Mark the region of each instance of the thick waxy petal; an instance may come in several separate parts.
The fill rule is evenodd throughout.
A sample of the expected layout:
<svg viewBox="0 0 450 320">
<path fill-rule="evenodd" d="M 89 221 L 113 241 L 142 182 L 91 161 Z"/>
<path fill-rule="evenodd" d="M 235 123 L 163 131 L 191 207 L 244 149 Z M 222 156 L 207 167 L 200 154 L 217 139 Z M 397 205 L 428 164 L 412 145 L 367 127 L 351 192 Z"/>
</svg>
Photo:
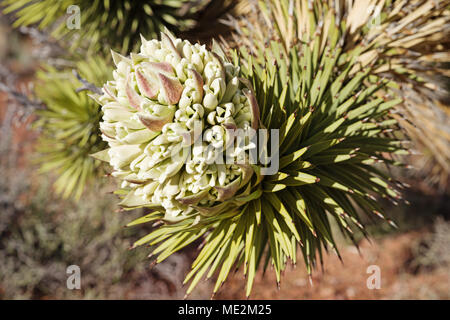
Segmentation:
<svg viewBox="0 0 450 320">
<path fill-rule="evenodd" d="M 136 158 L 142 151 L 139 145 L 121 145 L 119 146 L 112 147 L 108 150 L 108 154 L 110 158 L 110 164 L 114 166 L 117 170 L 118 169 L 128 164 Z"/>
<path fill-rule="evenodd" d="M 219 81 L 220 86 L 220 90 L 218 100 L 221 101 L 225 93 L 226 89 L 226 74 L 225 67 L 224 67 L 222 59 L 216 53 L 212 52 L 213 57 L 215 61 L 219 63 L 220 67 L 220 73 L 221 73 L 220 77 L 221 78 L 215 79 Z"/>
<path fill-rule="evenodd" d="M 203 97 L 203 92 L 204 94 L 203 88 L 204 82 L 202 76 L 194 69 L 189 69 L 188 71 L 192 77 L 195 81 L 195 89 L 199 94 L 200 99 L 197 101 L 193 101 L 197 103 L 202 101 Z"/>
<path fill-rule="evenodd" d="M 173 43 L 171 39 L 168 35 L 163 32 L 161 34 L 161 41 L 163 46 L 167 49 L 171 51 L 174 55 L 176 57 L 180 60 L 182 58 L 180 54 Z"/>
<path fill-rule="evenodd" d="M 174 76 L 175 74 L 174 70 L 171 64 L 170 64 L 166 62 L 145 62 L 141 64 L 145 69 L 145 70 L 155 74 L 161 73 L 166 75 L 169 76 Z"/>
<path fill-rule="evenodd" d="M 145 75 L 139 70 L 136 70 L 135 74 L 136 76 L 136 81 L 140 92 L 149 98 L 152 99 L 156 97 L 159 91 L 159 86 L 157 82 L 149 78 Z"/>
<path fill-rule="evenodd" d="M 151 132 L 145 129 L 141 129 L 143 130 L 139 130 L 132 132 L 128 133 L 125 137 L 120 139 L 119 141 L 123 143 L 132 144 L 139 144 L 147 142 L 154 138 L 158 133 L 156 132 Z"/>
<path fill-rule="evenodd" d="M 237 128 L 236 124 L 232 123 L 223 123 L 222 126 L 225 130 L 226 135 L 225 138 L 225 146 L 224 148 L 226 149 L 233 143 L 235 135 Z"/>
<path fill-rule="evenodd" d="M 101 123 L 100 124 L 100 130 L 102 134 L 111 139 L 115 139 L 116 130 L 115 129 L 115 125 L 112 125 L 108 123 L 103 122 Z"/>
<path fill-rule="evenodd" d="M 131 74 L 129 74 L 126 82 L 125 89 L 128 100 L 131 106 L 137 110 L 140 110 L 140 103 L 142 99 L 133 88 L 132 89 L 130 84 L 131 82 Z"/>
<path fill-rule="evenodd" d="M 121 121 L 126 121 L 130 119 L 130 118 L 133 114 L 132 109 L 128 108 L 129 107 L 124 107 L 119 104 L 115 102 L 111 102 L 109 103 L 104 105 L 103 108 L 103 116 L 105 120 L 114 122 Z"/>
<path fill-rule="evenodd" d="M 138 114 L 139 119 L 148 129 L 152 131 L 157 132 L 161 131 L 164 125 L 171 122 L 173 118 L 174 113 L 174 109 L 167 108 L 167 111 L 163 113 L 165 114 L 159 116 L 143 114 Z"/>
<path fill-rule="evenodd" d="M 176 161 L 165 166 L 165 169 L 163 173 L 160 177 L 159 179 L 160 183 L 169 177 L 171 177 L 177 173 L 179 172 L 179 171 L 185 163 L 188 153 L 183 150 L 177 156 L 177 161 Z"/>
<path fill-rule="evenodd" d="M 117 100 L 117 98 L 113 93 L 109 85 L 107 84 L 106 83 L 103 87 L 104 92 L 110 97 L 115 100 Z"/>
<path fill-rule="evenodd" d="M 132 62 L 134 66 L 138 66 L 141 63 L 148 60 L 148 57 L 142 54 L 130 53 L 130 57 Z"/>
<path fill-rule="evenodd" d="M 126 197 L 119 203 L 119 207 L 120 206 L 124 208 L 134 208 L 139 207 L 156 208 L 160 207 L 159 205 L 150 203 L 145 198 L 140 195 L 136 195 L 135 191 L 130 191 Z"/>
<path fill-rule="evenodd" d="M 203 100 L 203 104 L 205 108 L 211 111 L 212 111 L 216 108 L 218 104 L 218 100 L 216 96 L 212 93 L 207 93 L 204 98 Z"/>
<path fill-rule="evenodd" d="M 214 52 L 212 52 L 213 59 L 220 65 L 220 68 L 221 76 L 220 76 L 223 81 L 225 81 L 226 77 L 225 68 L 223 64 L 223 62 L 219 55 Z"/>
<path fill-rule="evenodd" d="M 174 78 L 168 77 L 161 73 L 159 73 L 158 76 L 159 79 L 161 84 L 161 88 L 165 96 L 168 103 L 171 104 L 177 104 L 180 99 L 183 91 L 183 87 L 179 81 L 178 79 Z"/>
<path fill-rule="evenodd" d="M 124 180 L 131 183 L 138 184 L 144 184 L 148 182 L 150 180 L 147 180 L 139 179 L 137 175 L 138 174 L 132 173 L 123 178 L 123 180 Z"/>
<path fill-rule="evenodd" d="M 202 131 L 200 130 L 196 130 L 194 127 L 194 129 L 187 132 L 185 132 L 182 134 L 183 138 L 183 146 L 189 146 L 195 143 L 200 136 L 202 135 Z"/>
</svg>

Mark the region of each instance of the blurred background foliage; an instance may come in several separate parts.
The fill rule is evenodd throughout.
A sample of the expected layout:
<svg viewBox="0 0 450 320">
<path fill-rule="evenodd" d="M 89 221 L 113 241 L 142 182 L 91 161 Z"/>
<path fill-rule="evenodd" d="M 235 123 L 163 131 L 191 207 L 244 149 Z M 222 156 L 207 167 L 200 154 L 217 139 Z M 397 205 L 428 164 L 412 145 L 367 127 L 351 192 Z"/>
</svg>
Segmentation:
<svg viewBox="0 0 450 320">
<path fill-rule="evenodd" d="M 108 74 L 106 56 L 79 62 L 79 57 L 87 50 L 109 52 L 108 42 L 122 52 L 129 51 L 133 43 L 139 43 L 139 31 L 133 33 L 125 45 L 114 43 L 120 33 L 130 29 L 143 30 L 147 38 L 161 26 L 162 21 L 175 31 L 191 39 L 206 42 L 213 36 L 222 36 L 231 41 L 231 28 L 242 28 L 242 23 L 252 23 L 258 18 L 254 1 L 193 1 L 201 7 L 183 9 L 179 4 L 190 1 L 170 1 L 163 20 L 137 19 L 146 23 L 136 26 L 135 17 L 113 32 L 98 34 L 99 28 L 81 29 L 102 40 L 78 46 L 69 40 L 77 33 L 65 33 L 57 24 L 62 22 L 47 20 L 60 17 L 56 12 L 44 16 L 27 14 L 28 1 L 2 0 L 0 6 L 13 11 L 22 8 L 22 20 L 16 20 L 14 14 L 0 16 L 0 93 L 0 298 L 22 299 L 27 298 L 141 298 L 158 299 L 183 297 L 182 281 L 189 268 L 197 243 L 152 269 L 146 259 L 147 250 L 128 251 L 131 242 L 150 230 L 122 227 L 140 212 L 114 213 L 116 202 L 112 195 L 104 196 L 112 188 L 106 178 L 102 183 L 81 184 L 78 177 L 104 177 L 105 171 L 86 154 L 101 147 L 102 141 L 97 140 L 96 127 L 100 116 L 98 106 L 87 98 L 86 91 L 76 92 L 83 85 L 71 71 L 76 68 L 82 77 L 99 86 Z M 411 122 L 410 132 L 424 156 L 412 155 L 411 162 L 417 169 L 395 173 L 408 179 L 411 185 L 405 195 L 411 205 L 384 204 L 390 215 L 400 227 L 395 231 L 386 224 L 367 223 L 370 233 L 381 243 L 378 247 L 361 245 L 362 253 L 370 258 L 354 260 L 344 251 L 344 262 L 351 261 L 352 267 L 331 267 L 327 277 L 318 274 L 317 279 L 324 282 L 319 290 L 307 286 L 307 274 L 299 268 L 286 273 L 292 273 L 281 293 L 277 293 L 274 279 L 258 275 L 253 298 L 414 298 L 449 299 L 450 206 L 448 179 L 448 101 L 436 98 L 434 90 L 416 92 L 412 86 L 407 91 L 415 107 L 404 111 L 419 119 L 418 126 Z M 443 24 L 438 32 L 413 49 L 422 56 L 421 61 L 441 70 L 444 76 L 448 76 L 448 48 L 448 24 Z M 133 9 L 134 1 L 96 1 L 90 12 L 101 19 L 117 19 L 117 12 Z M 369 292 L 365 287 L 365 269 L 372 262 L 393 275 L 380 292 Z M 82 273 L 82 291 L 66 289 L 66 267 L 72 264 L 80 265 Z M 240 272 L 219 294 L 218 298 L 244 298 Z M 64 168 L 62 158 L 72 174 L 62 178 L 53 168 L 37 167 L 35 163 L 49 163 L 49 159 L 54 159 L 54 168 Z M 202 282 L 190 298 L 209 298 L 210 284 Z M 77 132 L 69 131 L 61 125 L 68 119 L 79 126 Z M 219 23 L 228 13 L 239 19 L 226 25 Z M 59 195 L 82 197 L 81 201 L 63 200 Z M 362 273 L 361 283 L 354 284 L 355 273 Z M 417 67 L 412 56 L 407 56 L 409 67 Z M 77 159 L 82 159 L 84 169 L 76 169 Z M 96 14 L 109 3 L 111 10 Z M 344 245 L 351 245 L 345 238 L 336 240 Z M 148 1 L 150 7 L 165 1 Z M 17 30 L 11 27 L 14 22 L 23 26 Z M 269 29 L 262 28 L 261 33 L 266 36 Z M 178 14 L 185 14 L 186 19 L 178 19 Z M 137 18 L 147 13 L 139 10 Z M 341 286 L 347 286 L 344 292 L 339 291 Z M 434 1 L 414 1 L 421 4 Z M 360 234 L 356 239 L 365 242 Z M 56 179 L 56 189 L 51 186 Z M 69 150 L 63 144 L 72 145 Z M 448 8 L 443 12 L 448 16 Z"/>
<path fill-rule="evenodd" d="M 39 118 L 34 124 L 41 132 L 37 148 L 39 155 L 36 160 L 41 164 L 40 173 L 56 172 L 59 176 L 55 183 L 56 192 L 66 198 L 72 195 L 75 200 L 80 199 L 85 185 L 90 183 L 92 179 L 99 176 L 104 172 L 100 166 L 100 161 L 88 156 L 107 147 L 100 137 L 99 123 L 101 116 L 98 104 L 88 96 L 88 91 L 76 91 L 82 84 L 70 70 L 58 70 L 48 65 L 43 71 L 39 71 L 36 75 L 36 82 L 35 93 L 46 107 L 35 112 Z M 76 68 L 82 77 L 91 83 L 100 86 L 107 81 L 112 72 L 102 58 L 91 58 L 85 61 L 76 62 Z"/>
<path fill-rule="evenodd" d="M 97 53 L 102 50 L 108 54 L 110 49 L 125 54 L 140 47 L 140 33 L 149 39 L 158 37 L 160 32 L 167 28 L 173 33 L 188 36 L 193 40 L 211 38 L 220 28 L 223 33 L 225 26 L 217 21 L 228 14 L 235 13 L 243 14 L 248 10 L 245 1 L 225 0 L 127 0 L 120 1 L 104 0 L 44 0 L 40 1 L 28 0 L 3 0 L 4 14 L 14 13 L 15 18 L 13 27 L 26 26 L 36 26 L 41 30 L 46 30 L 55 38 L 66 42 L 70 50 L 86 49 L 88 54 Z M 71 29 L 66 26 L 66 19 L 76 14 L 72 6 L 78 6 L 80 14 L 79 24 L 83 27 L 79 29 Z"/>
</svg>

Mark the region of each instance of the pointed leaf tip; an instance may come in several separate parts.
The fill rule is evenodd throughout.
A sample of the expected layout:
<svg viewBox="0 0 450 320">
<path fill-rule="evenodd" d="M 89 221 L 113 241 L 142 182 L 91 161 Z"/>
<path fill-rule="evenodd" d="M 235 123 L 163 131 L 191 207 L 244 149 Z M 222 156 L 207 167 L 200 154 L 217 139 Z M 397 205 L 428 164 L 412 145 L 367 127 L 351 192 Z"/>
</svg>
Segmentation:
<svg viewBox="0 0 450 320">
<path fill-rule="evenodd" d="M 162 89 L 164 93 L 168 103 L 172 105 L 178 103 L 181 97 L 181 95 L 183 91 L 183 87 L 181 84 L 178 79 L 169 77 L 161 73 L 158 73 L 158 76 L 161 83 Z"/>
<path fill-rule="evenodd" d="M 90 154 L 90 156 L 98 160 L 106 162 L 110 162 L 110 157 L 108 151 L 111 149 L 109 148 L 95 153 L 94 154 Z"/>
</svg>

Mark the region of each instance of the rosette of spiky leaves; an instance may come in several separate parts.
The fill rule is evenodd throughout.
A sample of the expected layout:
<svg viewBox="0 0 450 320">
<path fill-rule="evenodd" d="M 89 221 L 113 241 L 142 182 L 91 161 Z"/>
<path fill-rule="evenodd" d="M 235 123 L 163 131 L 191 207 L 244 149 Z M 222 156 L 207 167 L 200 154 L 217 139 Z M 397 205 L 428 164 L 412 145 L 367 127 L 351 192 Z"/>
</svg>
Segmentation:
<svg viewBox="0 0 450 320">
<path fill-rule="evenodd" d="M 38 155 L 37 160 L 40 165 L 40 173 L 55 173 L 58 177 L 54 184 L 56 192 L 65 197 L 71 197 L 78 199 L 81 195 L 86 184 L 94 178 L 98 178 L 103 171 L 100 161 L 88 156 L 92 153 L 104 149 L 106 145 L 99 136 L 99 123 L 101 116 L 101 107 L 89 97 L 87 91 L 76 92 L 83 85 L 69 69 L 57 70 L 52 67 L 47 67 L 43 70 L 38 72 L 35 87 L 36 96 L 46 105 L 45 109 L 36 111 L 38 118 L 34 124 L 40 131 L 40 135 L 37 148 Z M 91 58 L 85 61 L 77 62 L 76 67 L 81 77 L 99 86 L 107 80 L 111 70 L 101 58 Z"/>
<path fill-rule="evenodd" d="M 404 148 L 391 131 L 395 131 L 397 122 L 388 112 L 402 99 L 392 99 L 386 88 L 389 82 L 371 75 L 371 65 L 353 74 L 349 73 L 357 63 L 364 47 L 360 46 L 353 50 L 343 51 L 342 37 L 346 28 L 330 23 L 322 31 L 313 28 L 285 53 L 281 42 L 271 41 L 253 56 L 243 47 L 239 53 L 234 51 L 229 53 L 235 66 L 240 66 L 241 75 L 253 89 L 260 111 L 262 128 L 279 129 L 279 151 L 271 150 L 279 159 L 279 171 L 271 176 L 254 176 L 249 185 L 250 191 L 239 208 L 199 219 L 193 215 L 172 224 L 164 223 L 152 232 L 134 243 L 133 248 L 145 244 L 156 246 L 152 253 L 157 263 L 196 240 L 202 238 L 201 250 L 184 282 L 190 282 L 187 293 L 191 292 L 203 276 L 216 277 L 215 294 L 231 271 L 241 266 L 247 278 L 247 297 L 251 291 L 256 272 L 260 268 L 264 269 L 270 264 L 274 267 L 278 284 L 288 261 L 296 263 L 298 247 L 302 253 L 307 270 L 311 273 L 318 260 L 322 261 L 323 250 L 333 250 L 339 255 L 332 232 L 331 220 L 335 221 L 345 236 L 352 238 L 356 229 L 366 235 L 359 214 L 362 210 L 370 218 L 385 217 L 374 196 L 381 196 L 397 202 L 401 195 L 393 188 L 396 183 L 375 164 L 397 164 L 391 155 L 405 153 Z M 165 216 L 158 209 L 130 223 L 128 226 L 162 220 Z M 225 55 L 215 43 L 215 52 L 225 60 Z M 315 18 L 311 18 L 310 24 L 318 23 Z"/>
<path fill-rule="evenodd" d="M 450 60 L 448 52 L 450 40 L 450 0 L 429 1 L 425 0 L 402 1 L 378 0 L 344 1 L 332 0 L 323 1 L 301 0 L 270 0 L 264 1 L 254 0 L 257 9 L 250 18 L 243 17 L 238 20 L 230 20 L 236 32 L 233 46 L 246 46 L 252 54 L 257 54 L 270 38 L 278 40 L 282 43 L 282 51 L 285 55 L 290 47 L 302 39 L 302 35 L 313 30 L 326 30 L 331 22 L 345 28 L 345 36 L 341 39 L 345 51 L 363 46 L 358 62 L 350 73 L 353 74 L 365 66 L 372 65 L 371 74 L 390 79 L 392 90 L 405 101 L 397 105 L 394 116 L 415 145 L 424 155 L 424 166 L 417 171 L 425 176 L 429 181 L 445 190 L 450 178 L 450 137 L 448 133 L 449 79 L 448 67 Z M 324 17 L 313 24 L 309 22 L 316 17 Z"/>
<path fill-rule="evenodd" d="M 173 32 L 187 31 L 196 25 L 195 17 L 211 0 L 194 1 L 190 0 L 125 0 L 121 1 L 103 0 L 92 1 L 88 0 L 6 0 L 1 4 L 5 7 L 3 13 L 15 12 L 17 19 L 13 26 L 25 26 L 37 24 L 41 29 L 50 28 L 54 37 L 66 39 L 70 44 L 72 49 L 79 47 L 87 47 L 91 50 L 105 49 L 107 53 L 111 49 L 124 53 L 137 48 L 140 40 L 139 34 L 144 34 L 150 37 L 156 37 L 166 27 Z M 65 23 L 69 21 L 73 24 L 77 11 L 73 6 L 79 6 L 80 29 L 70 28 Z"/>
</svg>

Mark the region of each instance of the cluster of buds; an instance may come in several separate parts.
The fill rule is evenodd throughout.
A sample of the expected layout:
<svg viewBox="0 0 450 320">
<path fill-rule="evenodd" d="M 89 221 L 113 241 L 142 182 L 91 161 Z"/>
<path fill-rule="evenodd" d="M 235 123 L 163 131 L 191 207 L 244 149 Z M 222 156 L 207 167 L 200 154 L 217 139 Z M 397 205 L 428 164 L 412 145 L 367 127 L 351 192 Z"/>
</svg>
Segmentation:
<svg viewBox="0 0 450 320">
<path fill-rule="evenodd" d="M 103 117 L 100 126 L 103 138 L 110 145 L 101 158 L 109 162 L 114 170 L 112 175 L 122 180 L 122 189 L 127 191 L 127 195 L 122 203 L 124 207 L 151 206 L 161 208 L 165 213 L 165 219 L 171 221 L 178 220 L 191 214 L 211 215 L 219 213 L 237 203 L 236 196 L 249 182 L 256 169 L 248 163 L 248 151 L 256 146 L 250 139 L 241 139 L 239 144 L 234 143 L 237 138 L 235 132 L 243 132 L 245 136 L 250 136 L 248 132 L 257 130 L 259 122 L 259 112 L 256 100 L 251 90 L 239 76 L 239 69 L 217 54 L 206 49 L 204 45 L 192 44 L 188 41 L 174 38 L 171 34 L 162 33 L 161 40 L 142 40 L 140 53 L 125 57 L 113 52 L 114 62 L 117 68 L 113 73 L 114 80 L 107 82 L 102 89 L 103 94 L 97 98 L 102 107 Z"/>
</svg>

